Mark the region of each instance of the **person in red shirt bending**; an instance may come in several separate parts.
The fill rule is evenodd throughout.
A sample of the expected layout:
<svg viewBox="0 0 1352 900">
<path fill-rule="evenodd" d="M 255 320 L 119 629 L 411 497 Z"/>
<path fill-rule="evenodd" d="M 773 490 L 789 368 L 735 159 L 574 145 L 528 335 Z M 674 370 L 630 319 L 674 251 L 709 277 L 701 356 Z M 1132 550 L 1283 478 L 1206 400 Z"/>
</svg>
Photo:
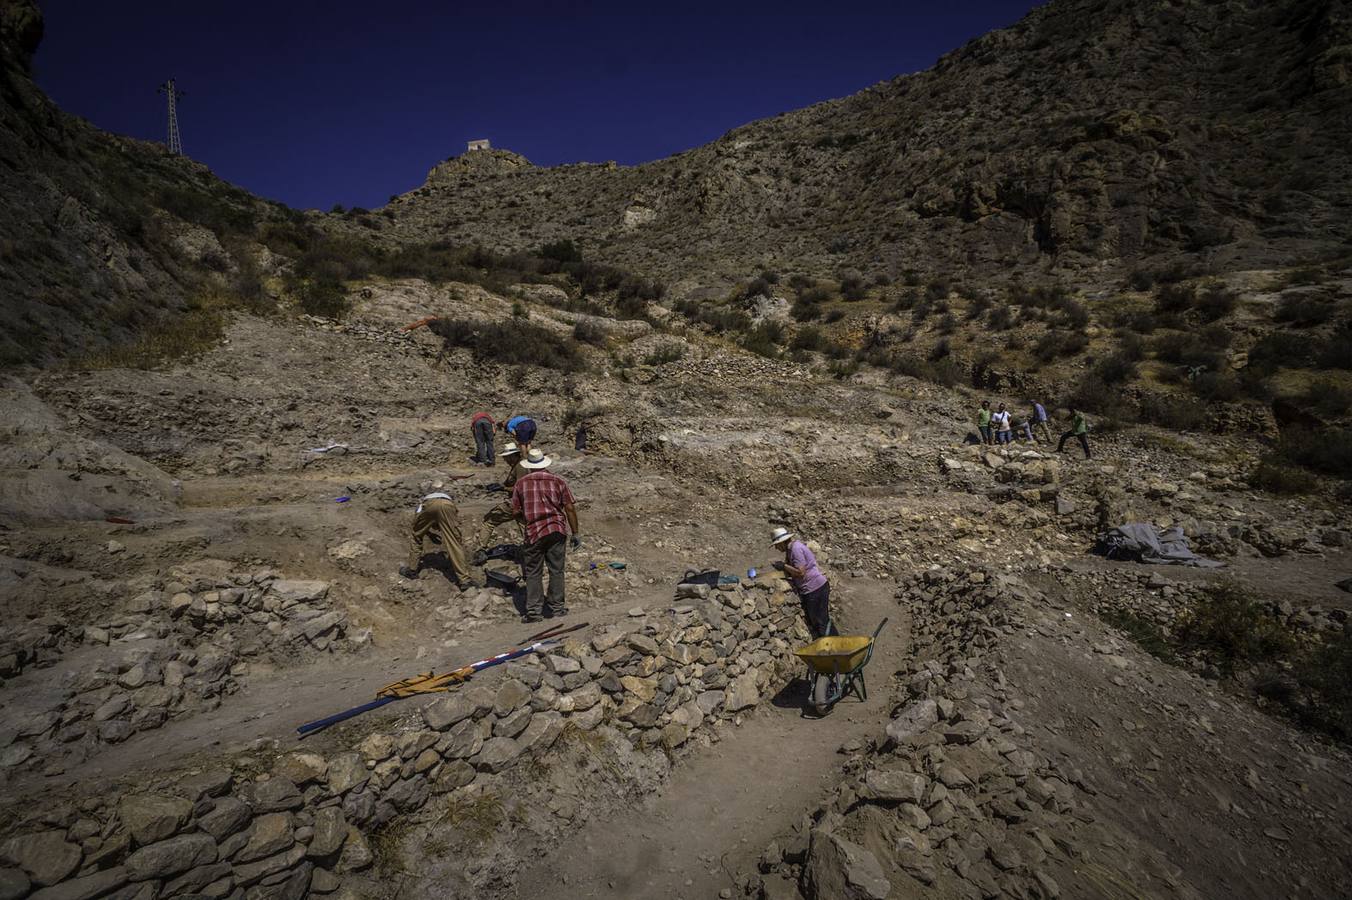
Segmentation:
<svg viewBox="0 0 1352 900">
<path fill-rule="evenodd" d="M 523 553 L 523 568 L 527 583 L 526 609 L 523 622 L 537 622 L 542 620 L 542 603 L 552 617 L 562 617 L 568 613 L 565 601 L 565 579 L 566 541 L 576 550 L 580 545 L 574 498 L 565 480 L 547 470 L 553 460 L 537 448 L 531 448 L 519 465 L 525 472 L 512 489 L 512 511 L 527 529 Z M 543 567 L 548 565 L 549 579 L 547 597 L 543 589 Z"/>
<path fill-rule="evenodd" d="M 472 417 L 471 424 L 472 433 L 475 441 L 475 453 L 474 462 L 478 465 L 493 466 L 496 462 L 494 454 L 494 433 L 495 423 L 488 412 L 478 412 Z"/>
</svg>

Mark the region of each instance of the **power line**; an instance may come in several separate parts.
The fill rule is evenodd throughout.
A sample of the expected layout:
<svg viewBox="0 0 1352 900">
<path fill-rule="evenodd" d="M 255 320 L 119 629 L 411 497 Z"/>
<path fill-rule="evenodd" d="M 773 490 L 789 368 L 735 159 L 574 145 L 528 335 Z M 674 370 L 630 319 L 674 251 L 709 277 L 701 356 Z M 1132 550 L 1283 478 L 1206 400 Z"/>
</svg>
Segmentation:
<svg viewBox="0 0 1352 900">
<path fill-rule="evenodd" d="M 158 87 L 158 92 L 167 97 L 168 119 L 168 138 L 167 142 L 168 150 L 171 155 L 182 155 L 182 146 L 176 111 L 177 100 L 185 94 L 176 87 L 175 79 L 171 78 Z"/>
</svg>

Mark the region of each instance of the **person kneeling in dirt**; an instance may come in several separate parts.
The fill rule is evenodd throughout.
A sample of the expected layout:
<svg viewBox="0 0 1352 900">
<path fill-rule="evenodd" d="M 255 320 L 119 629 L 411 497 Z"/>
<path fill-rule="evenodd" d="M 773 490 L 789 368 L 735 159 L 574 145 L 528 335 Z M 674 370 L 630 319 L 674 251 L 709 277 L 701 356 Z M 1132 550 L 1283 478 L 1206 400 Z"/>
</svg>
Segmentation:
<svg viewBox="0 0 1352 900">
<path fill-rule="evenodd" d="M 409 558 L 406 565 L 400 567 L 399 574 L 405 578 L 416 579 L 420 572 L 424 538 L 430 537 L 439 541 L 450 563 L 454 576 L 461 587 L 480 586 L 472 579 L 460 532 L 458 509 L 449 495 L 441 491 L 442 483 L 438 482 L 433 485 L 434 492 L 423 497 L 415 513 Z"/>
<path fill-rule="evenodd" d="M 571 546 L 575 551 L 580 545 L 574 498 L 566 482 L 558 476 L 546 471 L 553 461 L 537 448 L 532 448 L 520 465 L 526 472 L 516 483 L 512 493 L 512 508 L 526 529 L 526 543 L 523 553 L 523 567 L 526 580 L 526 609 L 523 622 L 539 622 L 542 618 L 542 603 L 554 618 L 568 614 L 565 599 L 565 579 L 566 543 L 571 532 Z M 546 564 L 549 570 L 548 596 L 544 597 L 543 570 Z"/>
<path fill-rule="evenodd" d="M 775 567 L 789 576 L 790 582 L 799 597 L 809 632 L 814 640 L 835 632 L 831 622 L 829 606 L 830 583 L 819 568 L 814 555 L 804 542 L 794 539 L 794 535 L 782 527 L 773 530 L 771 546 L 784 552 L 786 557 L 783 563 L 775 563 Z"/>
<path fill-rule="evenodd" d="M 516 521 L 517 517 L 513 510 L 510 495 L 517 482 L 524 473 L 521 465 L 522 459 L 520 448 L 514 443 L 509 442 L 499 455 L 510 469 L 500 485 L 508 494 L 507 498 L 487 511 L 484 516 L 482 529 L 476 541 L 476 549 L 484 547 L 488 539 L 496 528 L 506 523 Z"/>
</svg>

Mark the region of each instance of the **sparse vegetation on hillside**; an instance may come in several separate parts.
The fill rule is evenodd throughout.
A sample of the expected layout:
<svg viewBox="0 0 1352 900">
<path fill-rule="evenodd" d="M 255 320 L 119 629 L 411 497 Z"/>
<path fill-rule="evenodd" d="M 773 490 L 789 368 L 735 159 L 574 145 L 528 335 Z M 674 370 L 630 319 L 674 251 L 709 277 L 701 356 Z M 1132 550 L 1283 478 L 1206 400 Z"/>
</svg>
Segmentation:
<svg viewBox="0 0 1352 900">
<path fill-rule="evenodd" d="M 534 365 L 566 372 L 576 372 L 585 369 L 585 361 L 575 342 L 524 319 L 513 318 L 503 322 L 492 323 L 439 319 L 430 323 L 427 328 L 443 340 L 447 348 L 467 348 L 471 350 L 477 363 L 485 365 Z"/>
</svg>

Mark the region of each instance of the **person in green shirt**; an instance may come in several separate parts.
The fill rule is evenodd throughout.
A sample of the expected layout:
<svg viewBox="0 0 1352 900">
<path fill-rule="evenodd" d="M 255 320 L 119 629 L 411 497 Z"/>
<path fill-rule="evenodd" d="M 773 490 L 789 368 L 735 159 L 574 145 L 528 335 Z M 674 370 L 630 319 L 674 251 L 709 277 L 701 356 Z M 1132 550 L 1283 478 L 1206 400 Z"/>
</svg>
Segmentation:
<svg viewBox="0 0 1352 900">
<path fill-rule="evenodd" d="M 1077 438 L 1083 450 L 1086 459 L 1092 457 L 1087 439 L 1089 428 L 1086 418 L 1082 412 L 1072 408 L 1071 413 L 1072 420 L 1071 429 L 1061 435 L 1058 447 L 1058 452 L 1064 452 L 1064 447 L 1067 439 L 1073 436 Z"/>
<path fill-rule="evenodd" d="M 978 426 L 981 437 L 982 444 L 991 444 L 993 441 L 991 427 L 991 421 L 992 413 L 989 400 L 983 400 L 978 411 Z"/>
</svg>

